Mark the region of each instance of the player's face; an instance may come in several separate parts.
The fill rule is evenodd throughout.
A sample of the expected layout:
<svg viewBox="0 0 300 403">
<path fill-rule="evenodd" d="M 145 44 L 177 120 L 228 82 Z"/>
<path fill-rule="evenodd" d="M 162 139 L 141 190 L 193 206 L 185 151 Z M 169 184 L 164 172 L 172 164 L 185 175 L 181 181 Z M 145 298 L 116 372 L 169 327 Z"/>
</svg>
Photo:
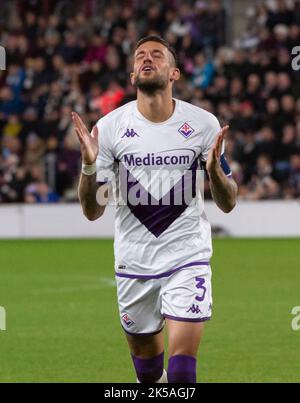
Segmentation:
<svg viewBox="0 0 300 403">
<path fill-rule="evenodd" d="M 179 70 L 175 67 L 172 58 L 172 56 L 165 46 L 157 42 L 153 42 L 149 41 L 139 46 L 134 55 L 134 70 L 131 76 L 131 82 L 141 91 L 151 95 L 158 91 L 165 90 L 175 80 L 179 79 Z"/>
</svg>

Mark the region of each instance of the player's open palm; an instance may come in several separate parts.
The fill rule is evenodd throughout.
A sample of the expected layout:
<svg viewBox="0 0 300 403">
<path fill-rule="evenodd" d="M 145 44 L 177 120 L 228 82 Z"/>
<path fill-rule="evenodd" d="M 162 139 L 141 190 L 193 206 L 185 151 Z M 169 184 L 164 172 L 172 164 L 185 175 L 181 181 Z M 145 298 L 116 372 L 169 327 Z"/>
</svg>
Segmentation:
<svg viewBox="0 0 300 403">
<path fill-rule="evenodd" d="M 98 134 L 98 130 L 95 125 L 90 133 L 80 117 L 76 112 L 72 112 L 72 119 L 75 127 L 75 131 L 80 142 L 81 146 L 82 159 L 85 164 L 93 164 L 96 160 L 99 151 Z"/>
<path fill-rule="evenodd" d="M 214 144 L 210 150 L 207 159 L 206 164 L 206 168 L 208 172 L 212 172 L 220 168 L 220 158 L 222 149 L 222 145 L 225 135 L 229 128 L 228 124 L 221 129 L 221 130 L 218 135 Z"/>
</svg>

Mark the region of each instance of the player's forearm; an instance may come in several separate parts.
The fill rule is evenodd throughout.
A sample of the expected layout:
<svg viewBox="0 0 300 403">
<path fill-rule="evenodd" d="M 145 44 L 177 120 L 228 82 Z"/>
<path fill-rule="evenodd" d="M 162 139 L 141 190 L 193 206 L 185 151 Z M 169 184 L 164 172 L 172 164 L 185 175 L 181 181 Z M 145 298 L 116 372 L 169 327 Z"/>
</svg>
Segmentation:
<svg viewBox="0 0 300 403">
<path fill-rule="evenodd" d="M 228 213 L 233 210 L 236 204 L 237 194 L 237 186 L 234 180 L 230 179 L 226 176 L 221 168 L 219 169 L 215 169 L 208 173 L 209 177 L 211 193 L 214 200 L 217 205 L 223 212 Z"/>
<path fill-rule="evenodd" d="M 98 188 L 96 180 L 96 173 L 92 175 L 86 175 L 81 173 L 78 190 L 79 199 L 83 210 L 84 215 L 91 221 L 93 221 L 101 217 L 105 209 L 104 205 L 101 206 L 97 201 L 97 192 Z"/>
</svg>

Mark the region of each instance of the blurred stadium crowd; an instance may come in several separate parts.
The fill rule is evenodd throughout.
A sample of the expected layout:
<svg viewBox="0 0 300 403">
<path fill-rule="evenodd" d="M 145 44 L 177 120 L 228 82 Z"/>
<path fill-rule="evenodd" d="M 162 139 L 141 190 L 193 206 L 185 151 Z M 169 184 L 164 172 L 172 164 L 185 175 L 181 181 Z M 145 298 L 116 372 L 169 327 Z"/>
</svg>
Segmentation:
<svg viewBox="0 0 300 403">
<path fill-rule="evenodd" d="M 72 110 L 77 111 L 91 127 L 102 115 L 135 98 L 135 90 L 129 83 L 133 48 L 138 39 L 146 34 L 157 33 L 166 38 L 178 52 L 182 77 L 176 86 L 174 96 L 204 108 L 217 115 L 222 124 L 229 123 L 232 129 L 227 140 L 227 157 L 240 190 L 240 198 L 248 199 L 300 198 L 300 107 L 299 74 L 291 69 L 291 49 L 300 44 L 300 1 L 273 0 L 260 2 L 245 11 L 245 32 L 239 40 L 231 43 L 228 35 L 231 18 L 223 7 L 222 0 L 198 1 L 167 0 L 158 2 L 152 1 L 38 0 L 2 1 L 0 21 L 0 42 L 7 52 L 7 70 L 0 73 L 0 202 L 19 202 L 36 203 L 77 200 L 76 187 L 80 166 L 80 150 L 72 128 L 70 116 Z"/>
</svg>

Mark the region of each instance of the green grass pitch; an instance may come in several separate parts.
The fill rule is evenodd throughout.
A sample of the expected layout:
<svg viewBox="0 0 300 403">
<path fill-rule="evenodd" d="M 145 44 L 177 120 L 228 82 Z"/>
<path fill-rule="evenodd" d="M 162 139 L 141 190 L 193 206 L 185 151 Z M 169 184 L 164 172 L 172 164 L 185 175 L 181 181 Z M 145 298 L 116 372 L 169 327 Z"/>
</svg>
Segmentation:
<svg viewBox="0 0 300 403">
<path fill-rule="evenodd" d="M 7 314 L 7 331 L 0 331 L 0 382 L 136 382 L 126 342 L 119 323 L 114 282 L 112 240 L 50 240 L 46 241 L 0 241 L 0 306 L 5 307 Z M 291 325 L 292 318 L 291 309 L 300 305 L 300 239 L 277 240 L 273 239 L 218 239 L 214 242 L 213 275 L 214 309 L 213 320 L 208 323 L 198 359 L 198 382 L 300 382 L 300 331 L 293 331 Z"/>
</svg>

